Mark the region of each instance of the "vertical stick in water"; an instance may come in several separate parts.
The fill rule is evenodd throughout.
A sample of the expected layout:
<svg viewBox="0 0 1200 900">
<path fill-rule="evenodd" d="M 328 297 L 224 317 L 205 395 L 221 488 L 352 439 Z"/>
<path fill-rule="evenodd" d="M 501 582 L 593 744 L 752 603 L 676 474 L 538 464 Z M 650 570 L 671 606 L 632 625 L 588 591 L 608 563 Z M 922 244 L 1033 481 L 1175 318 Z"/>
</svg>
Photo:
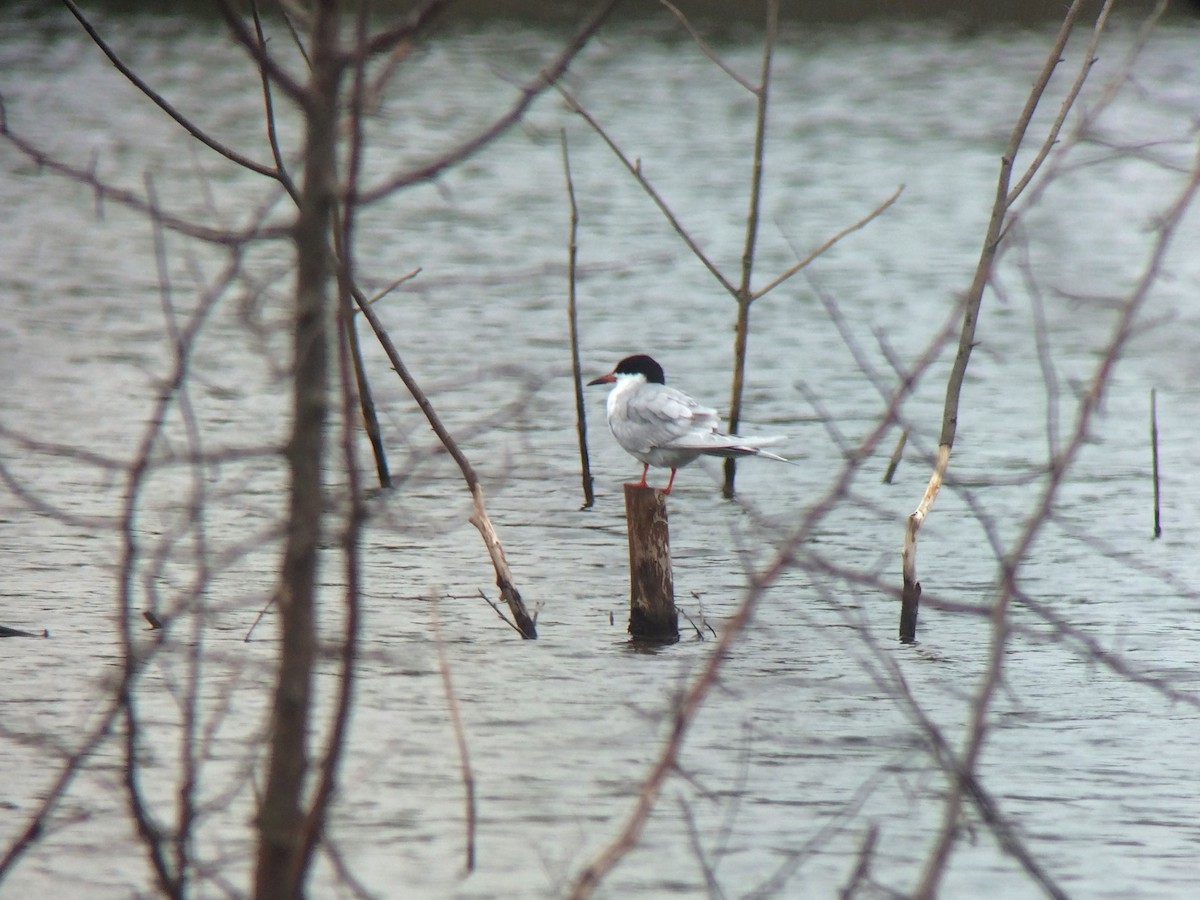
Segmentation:
<svg viewBox="0 0 1200 900">
<path fill-rule="evenodd" d="M 581 475 L 584 494 L 584 510 L 592 507 L 594 500 L 593 485 L 588 452 L 585 408 L 578 341 L 576 306 L 576 272 L 578 211 L 570 169 L 565 129 L 560 132 L 565 175 L 570 208 L 570 227 L 568 249 L 568 317 L 577 413 L 577 427 L 581 458 Z"/>
<path fill-rule="evenodd" d="M 1154 536 L 1157 540 L 1161 535 L 1160 500 L 1158 437 L 1156 401 L 1156 390 L 1151 388 L 1151 431 L 1152 453 L 1153 491 L 1154 515 Z"/>
<path fill-rule="evenodd" d="M 882 480 L 886 484 L 891 484 L 895 473 L 901 459 L 903 450 L 906 444 L 908 436 L 908 430 L 904 428 L 896 445 Z"/>
</svg>

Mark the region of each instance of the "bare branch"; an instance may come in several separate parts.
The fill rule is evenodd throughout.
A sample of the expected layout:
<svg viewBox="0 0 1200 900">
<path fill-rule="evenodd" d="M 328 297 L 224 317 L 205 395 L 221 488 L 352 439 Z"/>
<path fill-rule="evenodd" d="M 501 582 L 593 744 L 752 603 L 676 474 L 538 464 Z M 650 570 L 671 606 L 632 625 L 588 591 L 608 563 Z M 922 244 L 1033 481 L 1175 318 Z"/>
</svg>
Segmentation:
<svg viewBox="0 0 1200 900">
<path fill-rule="evenodd" d="M 247 157 L 209 135 L 184 115 L 125 64 L 113 49 L 102 37 L 73 0 L 61 0 L 99 48 L 119 72 L 168 116 L 199 141 L 230 161 L 260 175 L 278 180 L 282 170 L 272 168 Z"/>
<path fill-rule="evenodd" d="M 113 186 L 103 181 L 95 174 L 94 165 L 85 169 L 66 163 L 14 132 L 5 118 L 0 115 L 0 134 L 38 167 L 48 169 L 89 187 L 94 191 L 98 207 L 105 201 L 112 201 L 134 211 L 150 216 L 156 215 L 163 226 L 170 230 L 207 243 L 227 247 L 234 247 L 256 241 L 273 241 L 290 237 L 290 228 L 286 226 L 263 226 L 262 221 L 276 201 L 270 200 L 251 217 L 252 224 L 239 230 L 201 225 L 176 215 L 153 209 L 145 198 L 131 191 Z"/>
<path fill-rule="evenodd" d="M 945 477 L 957 430 L 958 411 L 964 379 L 974 344 L 983 295 L 990 280 L 1010 206 L 1009 186 L 1014 162 L 1038 104 L 1060 59 L 1085 0 L 1074 0 L 1067 12 L 1054 44 L 1013 128 L 1001 163 L 994 202 L 979 259 L 971 285 L 963 302 L 963 316 L 958 348 L 947 384 L 938 452 L 931 476 L 917 508 L 908 518 L 902 546 L 902 578 L 905 590 L 901 613 L 900 635 L 902 642 L 915 640 L 917 614 L 921 589 L 916 570 L 917 535 L 937 496 Z M 1101 12 L 1097 27 L 1101 26 L 1109 8 L 1110 0 Z M 1085 74 L 1091 67 L 1090 54 L 1082 68 Z"/>
<path fill-rule="evenodd" d="M 768 0 L 759 87 L 755 92 L 757 103 L 749 205 L 746 221 L 746 234 L 742 258 L 741 277 L 735 296 L 737 307 L 735 326 L 733 370 L 728 418 L 730 431 L 735 434 L 740 426 L 748 348 L 750 307 L 753 301 L 751 285 L 759 225 L 770 80 L 775 43 L 778 36 L 779 0 Z M 734 497 L 736 462 L 733 458 L 726 458 L 723 467 L 724 473 L 723 496 L 730 498 Z"/>
<path fill-rule="evenodd" d="M 438 601 L 436 594 L 432 599 L 432 623 L 440 673 L 458 753 L 465 796 L 466 814 L 466 847 L 465 870 L 468 874 L 474 871 L 476 855 L 476 808 L 475 781 L 470 762 L 464 727 L 452 681 L 450 668 L 441 634 Z"/>
<path fill-rule="evenodd" d="M 292 100 L 303 106 L 311 99 L 304 85 L 279 65 L 269 53 L 259 43 L 257 36 L 246 26 L 238 12 L 233 7 L 230 0 L 215 0 L 217 8 L 228 25 L 236 41 L 242 45 L 269 76 Z"/>
<path fill-rule="evenodd" d="M 346 202 L 368 204 L 376 202 L 407 186 L 432 180 L 444 171 L 477 153 L 520 120 L 533 102 L 549 87 L 556 84 L 571 63 L 609 16 L 620 0 L 604 0 L 597 10 L 576 34 L 554 61 L 521 89 L 517 102 L 502 116 L 476 135 L 430 162 L 413 170 L 395 175 L 374 187 L 346 198 Z"/>
<path fill-rule="evenodd" d="M 903 192 L 906 186 L 900 185 L 896 191 L 861 219 L 833 235 L 798 262 L 786 270 L 767 285 L 752 294 L 751 299 L 756 300 L 768 293 L 795 275 L 829 250 L 847 236 L 862 229 L 894 204 Z"/>
<path fill-rule="evenodd" d="M 579 217 L 570 165 L 566 133 L 565 129 L 560 132 L 563 163 L 570 211 L 568 241 L 567 286 L 568 290 L 567 305 L 569 333 L 572 361 L 572 372 L 576 405 L 577 434 L 581 460 L 581 478 L 584 497 L 583 509 L 591 508 L 594 502 L 593 479 L 590 468 L 587 440 L 587 425 L 579 348 L 576 296 L 577 236 Z"/>
<path fill-rule="evenodd" d="M 1115 0 L 1106 0 L 1097 18 L 1089 44 L 1085 52 L 1083 61 L 1075 79 L 1062 103 L 1048 134 L 1023 176 L 1007 195 L 1005 205 L 1011 207 L 1037 173 L 1055 145 L 1063 125 L 1077 98 L 1090 71 L 1096 60 L 1096 52 Z M 1048 81 L 1059 60 L 1048 59 L 1038 82 L 1044 84 Z M 1033 108 L 1028 104 L 1023 116 L 1032 117 Z M 1016 147 L 1010 147 L 1011 152 L 1015 157 Z M 1036 107 L 1037 100 L 1031 95 L 1032 102 Z M 1058 47 L 1060 53 L 1065 42 Z"/>
<path fill-rule="evenodd" d="M 419 267 L 414 269 L 397 279 L 388 284 L 366 300 L 367 304 L 373 304 L 382 299 L 399 287 L 418 276 L 422 269 Z"/>
<path fill-rule="evenodd" d="M 403 21 L 370 36 L 350 57 L 351 64 L 357 64 L 366 57 L 375 56 L 392 51 L 400 45 L 410 42 L 430 25 L 447 4 L 447 0 L 426 0 L 421 6 L 410 13 Z"/>
<path fill-rule="evenodd" d="M 667 0 L 660 0 L 661 5 L 667 9 L 676 17 L 691 36 L 696 44 L 703 53 L 733 80 L 749 92 L 756 95 L 760 93 L 760 89 L 738 73 L 722 59 L 702 37 L 679 8 Z"/>
<path fill-rule="evenodd" d="M 431 427 L 458 466 L 472 496 L 473 510 L 469 520 L 480 533 L 493 565 L 498 586 L 516 621 L 520 633 L 527 638 L 536 638 L 536 620 L 528 612 L 516 586 L 501 544 L 485 508 L 484 493 L 474 469 L 453 437 L 445 427 L 428 397 L 412 376 L 374 309 L 356 290 L 354 297 L 359 309 L 370 324 L 395 370 L 425 416 Z"/>
<path fill-rule="evenodd" d="M 1134 331 L 1135 321 L 1152 287 L 1160 276 L 1163 261 L 1177 229 L 1200 189 L 1200 148 L 1198 144 L 1191 177 L 1160 220 L 1157 236 L 1146 264 L 1115 325 L 1109 343 L 1099 361 L 1087 390 L 1081 399 L 1074 428 L 1069 440 L 1052 460 L 1049 475 L 1024 529 L 1009 551 L 1001 560 L 1001 581 L 999 594 L 993 606 L 991 645 L 983 680 L 974 701 L 962 759 L 962 773 L 972 777 L 987 735 L 987 721 L 991 702 L 1000 684 L 1009 633 L 1008 609 L 1013 599 L 1019 595 L 1015 576 L 1035 539 L 1046 523 L 1064 477 L 1088 437 L 1091 421 L 1121 353 Z M 914 896 L 923 900 L 934 897 L 955 840 L 964 791 L 962 783 L 953 787 L 944 812 L 941 830 L 932 850 Z"/>
<path fill-rule="evenodd" d="M 299 204 L 299 191 L 287 170 L 278 138 L 275 113 L 270 79 L 265 68 L 259 63 L 259 69 L 264 101 L 268 142 L 275 162 L 275 169 L 271 176 L 279 181 L 294 203 Z M 266 40 L 256 2 L 252 2 L 251 7 L 255 29 L 255 34 L 263 54 L 266 55 Z"/>
<path fill-rule="evenodd" d="M 687 231 L 666 202 L 642 172 L 640 161 L 630 160 L 599 123 L 563 85 L 557 83 L 555 87 L 571 109 L 580 116 L 597 133 L 658 207 L 673 228 L 692 252 L 727 291 L 736 297 L 737 288 L 705 253 Z"/>
</svg>

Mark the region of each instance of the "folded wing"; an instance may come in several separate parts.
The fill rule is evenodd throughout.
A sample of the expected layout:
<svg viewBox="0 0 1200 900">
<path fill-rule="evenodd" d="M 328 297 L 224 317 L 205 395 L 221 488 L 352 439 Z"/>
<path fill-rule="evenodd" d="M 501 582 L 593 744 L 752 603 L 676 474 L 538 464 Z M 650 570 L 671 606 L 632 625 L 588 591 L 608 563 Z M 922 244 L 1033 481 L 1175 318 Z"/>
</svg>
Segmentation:
<svg viewBox="0 0 1200 900">
<path fill-rule="evenodd" d="M 782 436 L 760 437 L 744 437 L 722 433 L 720 416 L 715 409 L 701 405 L 687 394 L 669 387 L 655 385 L 653 390 L 642 390 L 629 400 L 623 420 L 612 426 L 619 442 L 631 452 L 646 453 L 655 449 L 673 449 L 720 457 L 736 457 L 756 455 L 787 462 L 784 458 L 760 449 L 784 440 Z"/>
<path fill-rule="evenodd" d="M 759 456 L 783 462 L 789 461 L 785 458 L 760 448 L 784 441 L 784 436 L 758 437 L 747 437 L 725 434 L 718 431 L 712 431 L 707 433 L 691 433 L 676 439 L 666 446 L 672 449 L 693 450 L 706 455 L 728 458 L 747 456 Z"/>
<path fill-rule="evenodd" d="M 648 385 L 630 397 L 623 411 L 624 415 L 609 422 L 619 443 L 629 451 L 645 453 L 653 449 L 671 446 L 676 442 L 691 436 L 717 433 L 721 423 L 716 410 L 701 405 L 687 394 L 664 385 Z"/>
</svg>

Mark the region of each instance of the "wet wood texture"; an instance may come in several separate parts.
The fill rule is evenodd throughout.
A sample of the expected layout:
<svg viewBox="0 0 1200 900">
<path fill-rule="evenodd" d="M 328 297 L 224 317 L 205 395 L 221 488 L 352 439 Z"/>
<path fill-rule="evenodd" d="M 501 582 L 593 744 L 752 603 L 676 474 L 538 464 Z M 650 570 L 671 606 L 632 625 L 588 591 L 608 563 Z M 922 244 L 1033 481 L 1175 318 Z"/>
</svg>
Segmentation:
<svg viewBox="0 0 1200 900">
<path fill-rule="evenodd" d="M 669 542 L 669 528 L 665 494 L 659 489 L 631 484 L 625 484 L 625 498 L 630 554 L 630 613 L 629 632 L 636 641 L 673 642 L 679 638 L 677 611 L 674 603 L 673 578 Z"/>
</svg>

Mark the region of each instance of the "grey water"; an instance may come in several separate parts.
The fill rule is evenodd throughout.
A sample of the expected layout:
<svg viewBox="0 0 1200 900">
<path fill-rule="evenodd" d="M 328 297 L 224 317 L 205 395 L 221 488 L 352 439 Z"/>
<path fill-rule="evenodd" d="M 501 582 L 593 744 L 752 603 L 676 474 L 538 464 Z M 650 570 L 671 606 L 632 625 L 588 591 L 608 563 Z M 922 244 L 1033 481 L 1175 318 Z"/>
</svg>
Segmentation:
<svg viewBox="0 0 1200 900">
<path fill-rule="evenodd" d="M 1200 110 L 1199 26 L 1186 16 L 1162 22 L 1132 63 L 1139 21 L 1114 22 L 1045 182 L 1030 189 L 984 306 L 964 391 L 951 477 L 920 534 L 919 572 L 927 597 L 914 647 L 896 642 L 901 538 L 928 479 L 954 345 L 936 341 L 971 281 L 1007 136 L 1052 42 L 1055 23 L 964 29 L 933 21 L 787 27 L 773 61 L 756 284 L 760 286 L 904 187 L 894 206 L 753 306 L 744 431 L 787 434 L 792 467 L 750 460 L 738 468 L 738 503 L 721 500 L 716 465 L 683 469 L 670 502 L 677 599 L 689 622 L 680 643 L 650 654 L 630 648 L 621 483 L 641 470 L 606 434 L 602 389 L 587 398 L 596 505 L 583 511 L 566 319 L 568 208 L 560 136 L 565 133 L 580 216 L 578 302 L 584 375 L 603 374 L 626 353 L 651 352 L 674 384 L 727 411 L 735 306 L 596 134 L 551 91 L 505 136 L 444 175 L 367 207 L 357 223 L 359 277 L 375 291 L 419 267 L 420 273 L 376 304 L 401 353 L 477 469 L 521 592 L 538 613 L 539 641 L 521 642 L 478 593 L 496 591 L 459 474 L 363 327 L 368 368 L 398 488 L 372 495 L 364 552 L 364 636 L 348 753 L 327 836 L 339 862 L 372 897 L 557 897 L 620 829 L 662 744 L 680 693 L 706 661 L 725 619 L 887 410 L 887 395 L 932 347 L 937 355 L 899 411 L 912 436 L 894 484 L 880 482 L 898 431 L 891 428 L 759 606 L 707 700 L 637 847 L 602 884 L 602 896 L 839 896 L 876 833 L 863 897 L 913 890 L 940 825 L 948 784 L 900 686 L 958 749 L 986 663 L 999 563 L 1039 510 L 1050 454 L 1066 443 L 1122 308 L 1149 264 L 1159 223 L 1194 166 Z M 139 762 L 156 817 L 171 823 L 185 744 L 199 762 L 198 897 L 246 892 L 276 636 L 271 611 L 244 641 L 274 587 L 285 502 L 289 269 L 286 243 L 253 248 L 238 279 L 221 290 L 224 255 L 168 231 L 159 254 L 147 219 L 0 144 L 0 624 L 50 636 L 0 642 L 0 847 L 9 848 L 108 705 L 121 670 L 118 583 L 126 473 L 174 365 L 174 334 L 210 293 L 215 297 L 136 508 L 132 624 L 148 649 L 141 610 L 183 614 L 134 686 L 144 726 Z M 991 711 L 979 778 L 1030 856 L 1069 897 L 1194 897 L 1200 880 L 1200 554 L 1200 210 L 1183 218 L 1079 453 L 1020 568 L 1003 684 Z M 564 83 L 657 188 L 708 257 L 737 281 L 748 205 L 755 102 L 664 15 L 608 25 L 573 65 Z M 195 144 L 114 70 L 64 12 L 27 10 L 0 23 L 0 87 L 9 129 L 49 154 L 206 225 L 237 227 L 259 207 L 288 222 L 271 186 Z M 563 45 L 564 32 L 509 22 L 448 27 L 405 59 L 368 123 L 367 185 L 436 157 L 492 122 Z M 144 897 L 154 882 L 126 811 L 121 741 L 112 737 L 90 755 L 40 838 L 0 885 L 4 896 Z M 141 76 L 214 135 L 257 159 L 268 160 L 257 71 L 215 25 L 174 17 L 97 15 L 104 35 Z M 969 807 L 942 895 L 1033 898 L 1042 891 Z M 440 646 L 450 669 L 478 791 L 478 866 L 466 875 L 463 782 L 438 661 Z M 345 581 L 332 533 L 322 571 L 323 634 L 334 642 Z M 761 62 L 757 31 L 719 33 L 713 48 L 752 82 Z M 1085 35 L 1073 40 L 1030 134 L 1041 141 L 1078 66 Z M 1153 540 L 1148 395 L 1156 390 L 1159 415 L 1163 537 Z M 314 897 L 352 895 L 328 854 L 314 872 Z M 199 679 L 198 733 L 182 739 L 183 698 Z M 322 715 L 337 684 L 334 657 L 322 662 Z M 283 146 L 298 147 L 298 121 L 281 103 Z M 365 480 L 373 472 L 365 439 L 357 449 Z"/>
</svg>

